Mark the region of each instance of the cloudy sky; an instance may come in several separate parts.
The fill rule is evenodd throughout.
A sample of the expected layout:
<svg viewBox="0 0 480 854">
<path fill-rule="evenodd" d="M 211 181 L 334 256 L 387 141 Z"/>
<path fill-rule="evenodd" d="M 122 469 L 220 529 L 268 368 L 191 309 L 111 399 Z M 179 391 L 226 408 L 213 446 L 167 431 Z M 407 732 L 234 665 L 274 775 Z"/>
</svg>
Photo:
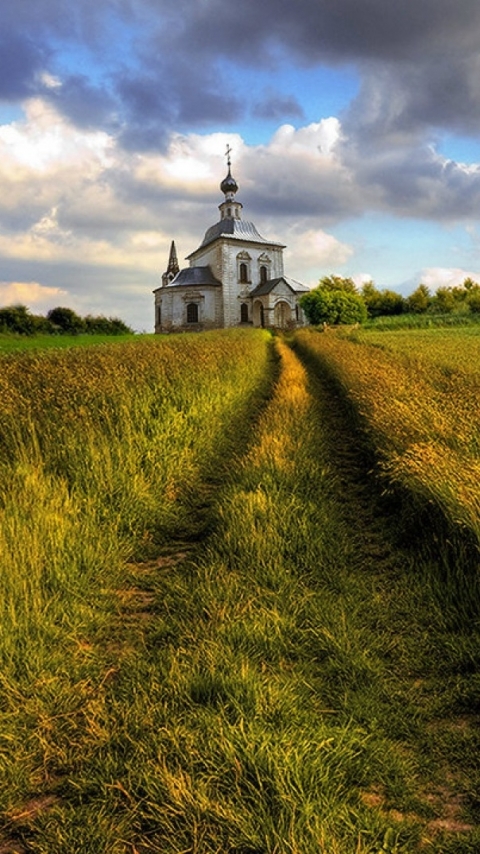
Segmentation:
<svg viewBox="0 0 480 854">
<path fill-rule="evenodd" d="M 225 146 L 232 146 L 232 172 L 237 180 L 245 218 L 253 220 L 263 236 L 286 243 L 286 273 L 313 287 L 324 274 L 348 275 L 409 294 L 421 280 L 431 287 L 462 281 L 468 274 L 480 280 L 480 2 L 474 0 L 120 0 L 18 0 L 0 5 L 0 306 L 21 302 L 37 314 L 62 304 L 81 312 L 119 316 L 139 330 L 153 330 L 153 291 L 166 265 L 170 241 L 175 238 L 180 261 L 200 244 L 206 228 L 218 220 L 219 184 L 226 172 Z"/>
</svg>

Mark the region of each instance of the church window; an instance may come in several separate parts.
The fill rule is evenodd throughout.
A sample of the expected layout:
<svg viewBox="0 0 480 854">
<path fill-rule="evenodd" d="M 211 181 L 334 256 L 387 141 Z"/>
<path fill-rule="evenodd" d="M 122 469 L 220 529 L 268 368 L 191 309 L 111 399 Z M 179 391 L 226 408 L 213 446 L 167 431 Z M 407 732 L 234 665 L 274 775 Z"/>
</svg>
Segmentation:
<svg viewBox="0 0 480 854">
<path fill-rule="evenodd" d="M 242 303 L 240 308 L 241 314 L 241 322 L 244 323 L 248 323 L 249 318 L 248 313 L 248 306 L 246 303 Z"/>
<path fill-rule="evenodd" d="M 198 305 L 194 303 L 187 304 L 187 323 L 198 323 Z"/>
<path fill-rule="evenodd" d="M 161 305 L 157 304 L 156 309 L 156 325 L 159 326 L 161 325 L 162 316 L 161 309 Z"/>
<path fill-rule="evenodd" d="M 260 282 L 263 284 L 267 281 L 268 275 L 267 267 L 265 265 L 261 265 L 260 268 Z"/>
<path fill-rule="evenodd" d="M 248 275 L 248 267 L 246 263 L 242 262 L 239 267 L 239 274 L 240 282 L 243 283 L 248 283 L 249 280 Z"/>
<path fill-rule="evenodd" d="M 228 208 L 228 212 L 227 213 L 228 217 L 231 217 L 232 216 L 232 212 L 231 208 Z"/>
<path fill-rule="evenodd" d="M 296 321 L 299 321 L 299 307 L 297 303 L 295 306 L 295 311 Z"/>
</svg>

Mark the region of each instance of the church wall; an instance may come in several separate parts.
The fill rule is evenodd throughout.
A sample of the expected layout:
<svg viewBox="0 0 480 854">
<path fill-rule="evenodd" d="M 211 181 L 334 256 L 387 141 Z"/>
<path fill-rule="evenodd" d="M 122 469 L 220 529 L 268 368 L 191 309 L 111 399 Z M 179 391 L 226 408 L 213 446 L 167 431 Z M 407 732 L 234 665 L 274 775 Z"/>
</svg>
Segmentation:
<svg viewBox="0 0 480 854">
<path fill-rule="evenodd" d="M 222 327 L 222 296 L 220 287 L 188 288 L 175 287 L 170 289 L 166 288 L 158 290 L 155 295 L 156 309 L 156 319 L 155 332 L 204 330 Z M 198 322 L 188 323 L 187 318 L 187 307 L 190 304 L 196 305 L 198 313 Z M 158 306 L 161 310 L 161 324 L 158 326 Z"/>
<path fill-rule="evenodd" d="M 219 318 L 218 325 L 227 327 L 236 326 L 241 322 L 241 303 L 247 299 L 250 291 L 260 283 L 260 266 L 265 265 L 268 271 L 268 278 L 277 278 L 283 275 L 283 248 L 264 244 L 257 244 L 246 241 L 224 239 L 197 252 L 190 259 L 190 266 L 210 266 L 213 273 L 223 284 L 223 317 Z M 248 267 L 248 282 L 240 282 L 239 263 L 245 263 Z"/>
</svg>

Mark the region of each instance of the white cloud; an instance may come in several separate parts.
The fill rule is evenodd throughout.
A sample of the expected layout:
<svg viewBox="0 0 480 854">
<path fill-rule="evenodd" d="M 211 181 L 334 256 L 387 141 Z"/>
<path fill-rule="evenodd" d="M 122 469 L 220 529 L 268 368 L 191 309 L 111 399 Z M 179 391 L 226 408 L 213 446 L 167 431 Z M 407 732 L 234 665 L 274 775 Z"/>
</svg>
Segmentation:
<svg viewBox="0 0 480 854">
<path fill-rule="evenodd" d="M 352 253 L 352 248 L 338 240 L 333 236 L 320 229 L 309 229 L 290 236 L 285 255 L 286 273 L 301 281 L 305 284 L 312 287 L 317 285 L 320 278 L 343 264 L 348 260 Z"/>
<path fill-rule="evenodd" d="M 460 268 L 438 268 L 434 267 L 424 269 L 419 277 L 419 281 L 426 285 L 431 291 L 435 291 L 439 287 L 452 287 L 462 285 L 466 278 L 470 278 L 477 282 L 480 282 L 480 271 L 475 272 L 464 270 Z"/>
<path fill-rule="evenodd" d="M 65 175 L 71 168 L 86 170 L 91 178 L 100 170 L 111 163 L 112 139 L 103 131 L 83 131 L 76 128 L 60 115 L 52 105 L 47 104 L 44 100 L 38 98 L 25 102 L 25 120 L 0 126 L 0 149 L 2 153 L 3 168 L 14 168 L 18 174 L 21 167 L 35 173 L 45 174 L 56 170 Z"/>
<path fill-rule="evenodd" d="M 25 304 L 29 307 L 33 305 L 37 307 L 41 306 L 46 302 L 51 303 L 52 300 L 67 295 L 67 291 L 56 287 L 51 287 L 45 286 L 37 282 L 0 282 L 0 301 L 2 305 L 6 305 Z"/>
<path fill-rule="evenodd" d="M 276 154 L 287 151 L 292 154 L 304 156 L 311 158 L 317 157 L 318 152 L 325 157 L 332 155 L 338 142 L 341 138 L 341 126 L 339 120 L 334 117 L 330 117 L 295 130 L 294 125 L 286 124 L 279 127 L 266 147 L 270 152 Z"/>
</svg>

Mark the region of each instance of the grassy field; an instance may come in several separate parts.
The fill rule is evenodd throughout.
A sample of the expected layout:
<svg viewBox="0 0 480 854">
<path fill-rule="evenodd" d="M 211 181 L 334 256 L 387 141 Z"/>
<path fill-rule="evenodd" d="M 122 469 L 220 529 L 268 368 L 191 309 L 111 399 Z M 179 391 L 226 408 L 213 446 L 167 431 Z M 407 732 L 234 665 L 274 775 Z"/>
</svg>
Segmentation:
<svg viewBox="0 0 480 854">
<path fill-rule="evenodd" d="M 302 332 L 292 348 L 260 331 L 180 336 L 95 348 L 4 357 L 0 374 L 2 471 L 0 494 L 1 607 L 0 794 L 2 854 L 148 854 L 319 854 L 476 854 L 480 848 L 478 747 L 478 615 L 471 552 L 475 545 L 474 509 L 457 523 L 449 502 L 437 502 L 446 528 L 455 523 L 465 540 L 465 565 L 440 548 L 427 549 L 429 516 L 422 515 L 422 537 L 402 540 L 393 490 L 397 483 L 416 501 L 435 501 L 419 478 L 401 478 L 392 465 L 416 443 L 436 445 L 446 435 L 432 419 L 429 397 L 418 414 L 419 383 L 427 398 L 437 369 L 432 351 L 411 355 L 380 332 L 377 339 Z M 376 420 L 392 396 L 391 371 L 398 405 Z M 372 370 L 380 404 L 366 382 Z M 439 414 L 442 387 L 436 385 L 434 399 Z M 476 380 L 472 356 L 467 384 Z M 440 536 L 437 516 L 430 533 Z"/>
<path fill-rule="evenodd" d="M 8 353 L 16 353 L 33 350 L 56 349 L 62 349 L 74 347 L 89 347 L 96 344 L 106 344 L 130 342 L 134 340 L 140 340 L 148 336 L 131 334 L 109 335 L 85 334 L 73 335 L 61 334 L 57 335 L 47 334 L 27 335 L 0 333 L 0 355 Z"/>
<path fill-rule="evenodd" d="M 478 485 L 480 481 L 480 335 L 477 326 L 463 329 L 414 330 L 407 332 L 355 332 L 351 335 L 303 333 L 298 339 L 311 354 L 316 354 L 325 370 L 331 372 L 354 408 L 359 422 L 370 438 L 373 451 L 379 461 L 388 483 L 406 490 L 410 503 L 417 498 L 433 512 L 437 509 L 451 522 L 451 530 L 459 532 L 461 540 L 470 539 L 473 543 L 473 554 L 476 565 L 480 543 L 480 503 Z"/>
</svg>

